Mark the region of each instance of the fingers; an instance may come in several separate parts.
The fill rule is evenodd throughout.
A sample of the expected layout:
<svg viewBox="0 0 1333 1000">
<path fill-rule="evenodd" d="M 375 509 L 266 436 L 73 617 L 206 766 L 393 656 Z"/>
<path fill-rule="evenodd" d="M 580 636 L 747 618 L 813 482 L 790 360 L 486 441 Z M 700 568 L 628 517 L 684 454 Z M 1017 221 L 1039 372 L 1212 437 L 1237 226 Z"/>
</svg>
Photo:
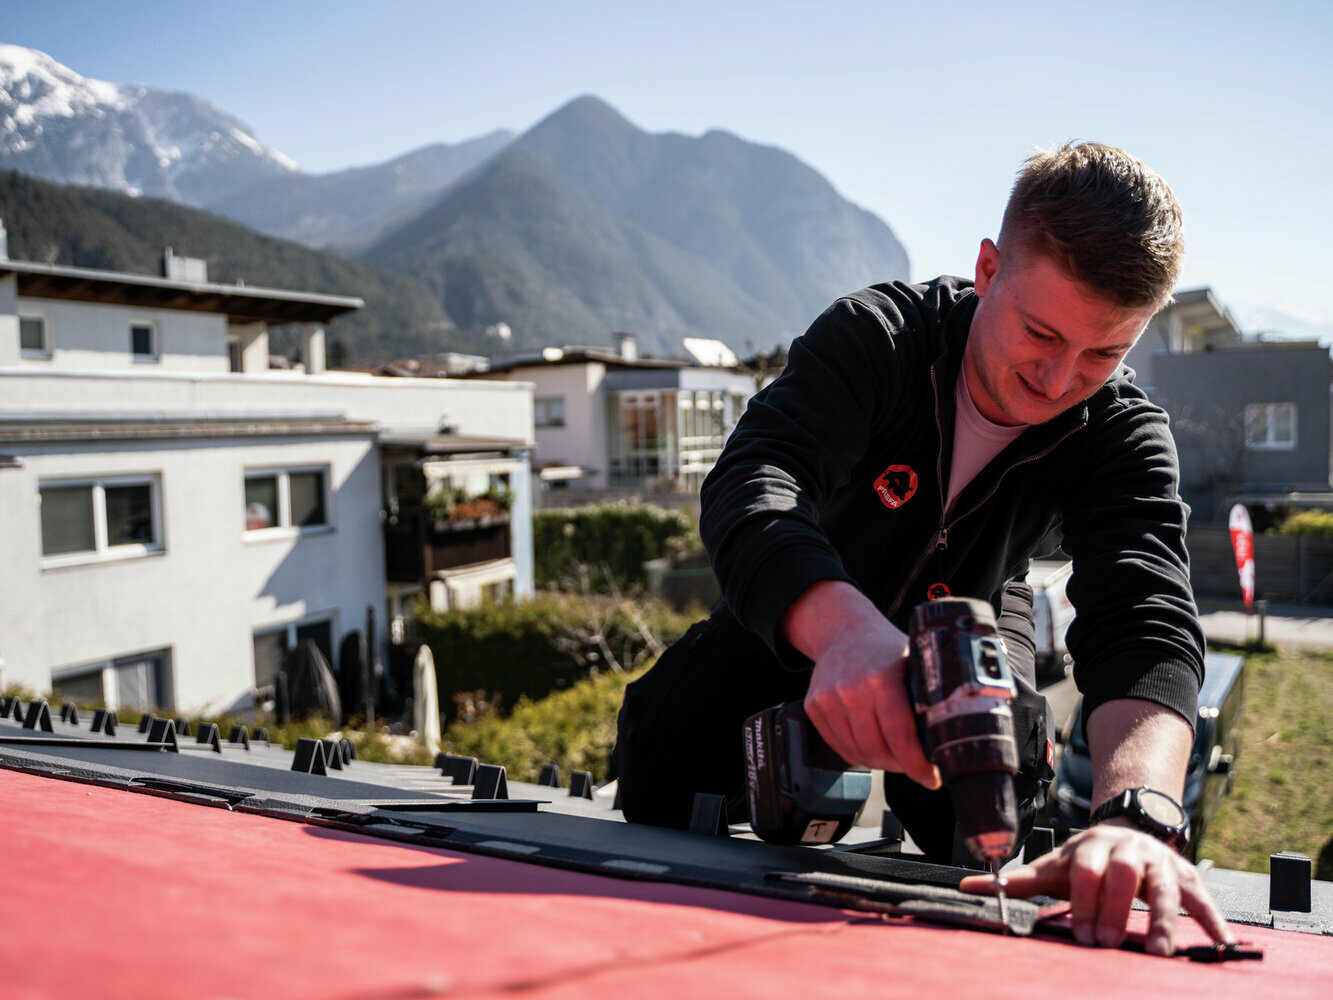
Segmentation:
<svg viewBox="0 0 1333 1000">
<path fill-rule="evenodd" d="M 873 719 L 867 720 L 857 719 L 855 707 L 846 705 L 838 696 L 838 691 L 817 693 L 812 690 L 807 694 L 804 704 L 807 715 L 831 748 L 850 764 L 856 765 L 863 764 L 884 769 L 901 770 L 886 747 L 879 745 L 878 728 Z M 873 733 L 873 741 L 863 738 L 866 733 Z M 882 761 L 893 762 L 893 768 L 885 767 Z"/>
<path fill-rule="evenodd" d="M 865 671 L 862 657 L 851 663 L 842 663 L 831 657 L 817 665 L 804 702 L 806 713 L 829 745 L 849 763 L 902 773 L 928 788 L 939 788 L 941 783 L 939 772 L 926 756 L 916 729 L 915 718 L 904 680 L 902 658 L 888 666 Z"/>
<path fill-rule="evenodd" d="M 1071 839 L 1063 847 L 1029 864 L 1006 872 L 1007 893 L 1016 898 L 1044 894 L 1069 899 L 1073 934 L 1080 943 L 1114 948 L 1123 944 L 1134 898 L 1143 898 L 1151 910 L 1145 948 L 1151 955 L 1173 955 L 1179 911 L 1183 902 L 1185 909 L 1216 942 L 1235 941 L 1229 925 L 1211 897 L 1196 869 L 1172 850 L 1144 833 L 1103 823 Z M 990 876 L 981 875 L 962 878 L 958 889 L 969 893 L 993 894 L 995 884 Z"/>
<path fill-rule="evenodd" d="M 1100 881 L 1100 890 L 1096 908 L 1096 941 L 1100 946 L 1115 948 L 1123 944 L 1130 912 L 1139 889 L 1142 867 L 1132 840 L 1129 844 L 1121 843 L 1112 849 Z"/>
<path fill-rule="evenodd" d="M 1077 845 L 1071 853 L 1068 876 L 1072 926 L 1075 938 L 1080 944 L 1091 945 L 1096 941 L 1095 925 L 1101 891 L 1102 874 L 1109 858 L 1111 845 L 1106 840 L 1090 838 Z"/>
<path fill-rule="evenodd" d="M 900 668 L 888 672 L 877 720 L 883 739 L 907 776 L 927 788 L 934 789 L 941 787 L 941 778 L 938 770 L 926 755 L 916 727 L 915 715 Z"/>
<path fill-rule="evenodd" d="M 1181 899 L 1180 887 L 1174 871 L 1168 870 L 1172 867 L 1170 859 L 1166 859 L 1167 863 L 1150 863 L 1145 874 L 1144 898 L 1151 910 L 1149 930 L 1145 945 L 1148 953 L 1168 957 L 1174 950 L 1174 936 Z"/>
<path fill-rule="evenodd" d="M 1186 911 L 1201 925 L 1214 941 L 1230 943 L 1234 943 L 1236 939 L 1226 919 L 1208 891 L 1197 869 L 1182 859 L 1177 859 L 1184 870 L 1180 882 L 1180 889 Z"/>
<path fill-rule="evenodd" d="M 1067 889 L 1067 866 L 1057 851 L 1043 857 L 1033 864 L 1005 870 L 1006 894 L 1014 898 L 1025 898 L 1040 894 L 1064 896 Z M 995 891 L 995 880 L 990 874 L 963 877 L 958 887 L 960 891 L 975 894 L 993 895 Z"/>
</svg>

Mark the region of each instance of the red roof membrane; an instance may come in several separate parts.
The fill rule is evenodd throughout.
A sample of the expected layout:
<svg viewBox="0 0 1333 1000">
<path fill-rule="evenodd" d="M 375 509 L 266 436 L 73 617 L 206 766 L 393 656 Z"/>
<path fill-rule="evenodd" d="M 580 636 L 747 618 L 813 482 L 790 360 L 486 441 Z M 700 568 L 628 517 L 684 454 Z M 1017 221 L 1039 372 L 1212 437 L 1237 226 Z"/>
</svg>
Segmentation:
<svg viewBox="0 0 1333 1000">
<path fill-rule="evenodd" d="M 1210 966 L 1037 939 L 1018 939 L 720 891 L 610 878 L 441 849 L 412 846 L 332 829 L 0 769 L 0 797 L 4 802 L 6 888 L 0 895 L 0 997 L 314 997 L 369 998 L 525 996 L 543 998 L 829 997 L 946 996 L 1037 998 L 1048 990 L 1067 996 L 1325 997 L 1333 968 L 1333 941 L 1326 937 L 1243 927 L 1239 934 L 1266 949 L 1265 961 Z M 1204 935 L 1187 919 L 1182 944 L 1203 943 Z"/>
</svg>

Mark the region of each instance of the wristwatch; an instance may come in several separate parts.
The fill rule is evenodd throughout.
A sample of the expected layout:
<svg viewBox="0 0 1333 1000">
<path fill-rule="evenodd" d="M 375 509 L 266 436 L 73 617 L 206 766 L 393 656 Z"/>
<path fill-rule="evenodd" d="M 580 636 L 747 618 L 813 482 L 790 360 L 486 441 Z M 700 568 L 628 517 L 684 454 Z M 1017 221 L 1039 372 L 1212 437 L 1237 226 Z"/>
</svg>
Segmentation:
<svg viewBox="0 0 1333 1000">
<path fill-rule="evenodd" d="M 1141 830 L 1161 840 L 1179 852 L 1183 851 L 1189 840 L 1189 819 L 1182 806 L 1166 793 L 1144 786 L 1123 791 L 1104 802 L 1093 811 L 1090 818 L 1092 825 L 1118 816 L 1126 818 Z"/>
</svg>

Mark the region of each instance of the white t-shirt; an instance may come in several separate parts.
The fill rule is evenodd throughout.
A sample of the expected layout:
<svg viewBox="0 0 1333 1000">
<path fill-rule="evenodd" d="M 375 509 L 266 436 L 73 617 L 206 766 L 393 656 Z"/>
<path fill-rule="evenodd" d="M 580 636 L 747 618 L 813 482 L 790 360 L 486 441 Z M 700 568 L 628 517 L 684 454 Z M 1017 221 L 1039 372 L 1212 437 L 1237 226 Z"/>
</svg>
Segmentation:
<svg viewBox="0 0 1333 1000">
<path fill-rule="evenodd" d="M 1026 425 L 1010 426 L 993 423 L 979 412 L 967 388 L 965 366 L 961 365 L 955 391 L 955 406 L 956 410 L 952 459 L 948 482 L 949 486 L 945 509 L 946 515 L 951 512 L 956 498 L 980 471 L 1011 442 L 1026 429 Z"/>
</svg>

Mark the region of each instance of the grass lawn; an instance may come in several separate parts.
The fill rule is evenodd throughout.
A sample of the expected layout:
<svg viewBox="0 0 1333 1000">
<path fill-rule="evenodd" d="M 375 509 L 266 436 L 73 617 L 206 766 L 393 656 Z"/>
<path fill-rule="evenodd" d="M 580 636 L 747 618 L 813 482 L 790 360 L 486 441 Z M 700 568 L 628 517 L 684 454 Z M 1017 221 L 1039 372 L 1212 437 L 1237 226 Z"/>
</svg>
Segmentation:
<svg viewBox="0 0 1333 1000">
<path fill-rule="evenodd" d="M 1240 745 L 1235 786 L 1219 808 L 1201 846 L 1200 858 L 1211 858 L 1218 867 L 1267 873 L 1270 854 L 1286 849 L 1308 854 L 1318 867 L 1317 878 L 1333 881 L 1333 652 L 1283 651 L 1247 655 L 1246 699 L 1240 722 Z"/>
</svg>

